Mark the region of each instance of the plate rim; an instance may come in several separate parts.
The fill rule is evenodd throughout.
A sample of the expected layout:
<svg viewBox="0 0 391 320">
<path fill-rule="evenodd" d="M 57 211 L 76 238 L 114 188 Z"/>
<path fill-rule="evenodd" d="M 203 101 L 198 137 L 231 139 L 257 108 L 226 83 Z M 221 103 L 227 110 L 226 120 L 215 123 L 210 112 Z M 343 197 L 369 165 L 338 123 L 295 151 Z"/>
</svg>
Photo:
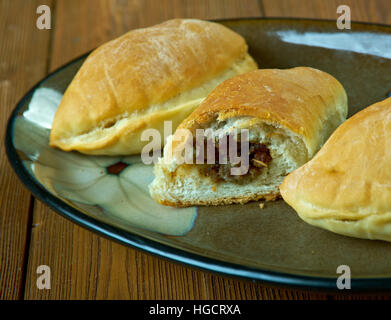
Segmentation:
<svg viewBox="0 0 391 320">
<path fill-rule="evenodd" d="M 5 147 L 8 160 L 13 170 L 24 185 L 35 197 L 65 218 L 78 225 L 106 238 L 167 260 L 204 271 L 215 273 L 220 275 L 256 281 L 276 286 L 281 286 L 315 290 L 347 292 L 336 288 L 337 273 L 335 277 L 309 276 L 249 267 L 204 256 L 167 245 L 130 232 L 93 218 L 74 208 L 45 189 L 28 171 L 23 164 L 13 142 L 14 122 L 20 110 L 28 99 L 30 99 L 35 90 L 40 87 L 43 83 L 56 74 L 87 57 L 94 50 L 90 50 L 66 63 L 44 77 L 25 93 L 13 109 L 7 121 L 5 136 Z M 385 291 L 391 289 L 391 277 L 373 277 L 371 278 L 352 278 L 349 292 L 370 291 Z M 312 22 L 317 23 L 322 22 L 335 23 L 335 20 L 329 19 L 296 18 L 288 17 L 244 17 L 242 18 L 229 18 L 210 20 L 217 22 L 236 22 L 246 20 L 274 21 L 279 20 L 287 22 Z M 361 22 L 352 21 L 352 26 L 359 25 L 378 27 L 383 27 L 391 33 L 391 25 L 377 23 Z"/>
</svg>

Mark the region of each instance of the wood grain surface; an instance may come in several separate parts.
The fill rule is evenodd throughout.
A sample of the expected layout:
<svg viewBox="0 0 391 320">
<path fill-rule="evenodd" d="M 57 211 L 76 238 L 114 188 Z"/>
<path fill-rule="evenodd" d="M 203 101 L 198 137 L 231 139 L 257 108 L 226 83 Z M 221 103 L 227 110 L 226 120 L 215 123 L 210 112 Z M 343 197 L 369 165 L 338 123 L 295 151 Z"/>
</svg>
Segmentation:
<svg viewBox="0 0 391 320">
<path fill-rule="evenodd" d="M 3 142 L 7 120 L 13 107 L 26 91 L 47 74 L 47 63 L 50 32 L 38 32 L 35 27 L 36 15 L 36 8 L 42 1 L 0 1 L 0 107 L 0 125 L 1 129 L 0 138 Z M 28 252 L 27 244 L 29 240 L 30 226 L 29 222 L 31 207 L 33 200 L 30 194 L 17 178 L 11 169 L 6 158 L 4 147 L 2 146 L 0 157 L 0 283 L 0 299 L 13 299 L 22 297 L 25 265 Z"/>
<path fill-rule="evenodd" d="M 8 164 L 4 151 L 0 155 L 0 275 L 0 299 L 371 299 L 388 299 L 388 294 L 357 295 L 333 294 L 271 287 L 248 281 L 228 278 L 192 269 L 151 256 L 116 243 L 99 236 L 68 221 L 31 196 L 18 180 Z M 346 4 L 351 7 L 353 20 L 381 23 L 391 23 L 391 1 L 385 0 L 328 0 L 128 0 L 51 0 L 0 0 L 0 30 L 6 30 L 0 34 L 0 109 L 1 139 L 4 139 L 4 131 L 7 119 L 14 105 L 31 86 L 46 74 L 87 51 L 134 28 L 149 26 L 174 17 L 189 17 L 207 19 L 260 16 L 282 16 L 335 19 L 337 5 Z M 52 12 L 52 30 L 38 30 L 35 26 L 37 5 L 48 4 Z M 36 285 L 37 275 L 36 270 L 39 265 L 48 265 L 51 269 L 51 290 L 39 290 Z"/>
</svg>

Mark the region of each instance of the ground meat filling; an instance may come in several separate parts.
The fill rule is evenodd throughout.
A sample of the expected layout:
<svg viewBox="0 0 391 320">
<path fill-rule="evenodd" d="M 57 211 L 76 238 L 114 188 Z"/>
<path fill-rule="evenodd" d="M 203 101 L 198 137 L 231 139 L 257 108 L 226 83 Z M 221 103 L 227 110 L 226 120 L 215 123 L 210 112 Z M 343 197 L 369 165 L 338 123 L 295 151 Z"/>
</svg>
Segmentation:
<svg viewBox="0 0 391 320">
<path fill-rule="evenodd" d="M 254 142 L 250 142 L 249 147 L 249 169 L 247 173 L 243 175 L 231 175 L 231 167 L 239 167 L 241 163 L 234 165 L 230 163 L 228 158 L 228 164 L 219 164 L 219 147 L 217 142 L 215 145 L 215 164 L 207 164 L 207 156 L 206 151 L 204 157 L 204 164 L 201 164 L 201 173 L 216 182 L 220 182 L 224 181 L 229 182 L 234 182 L 240 184 L 249 182 L 260 174 L 263 170 L 267 170 L 267 168 L 272 159 L 269 148 L 265 144 Z M 241 157 L 240 141 L 237 142 L 237 155 Z"/>
</svg>

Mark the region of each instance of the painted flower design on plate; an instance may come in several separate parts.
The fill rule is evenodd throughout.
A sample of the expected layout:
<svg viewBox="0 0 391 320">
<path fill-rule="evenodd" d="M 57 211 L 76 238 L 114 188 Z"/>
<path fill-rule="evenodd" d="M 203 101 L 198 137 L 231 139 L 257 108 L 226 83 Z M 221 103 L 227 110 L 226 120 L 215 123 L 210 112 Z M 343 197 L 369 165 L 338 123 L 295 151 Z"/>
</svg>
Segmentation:
<svg viewBox="0 0 391 320">
<path fill-rule="evenodd" d="M 157 204 L 149 195 L 148 186 L 153 181 L 153 166 L 143 164 L 139 155 L 123 157 L 93 156 L 84 155 L 76 152 L 65 152 L 49 147 L 48 143 L 51 124 L 62 94 L 50 88 L 40 88 L 35 91 L 27 109 L 14 121 L 14 143 L 16 147 L 22 154 L 24 159 L 24 165 L 43 187 L 56 196 L 69 203 L 81 211 L 104 222 L 116 222 L 117 226 L 127 226 L 140 228 L 169 235 L 184 235 L 192 228 L 197 214 L 197 208 L 176 209 Z"/>
</svg>

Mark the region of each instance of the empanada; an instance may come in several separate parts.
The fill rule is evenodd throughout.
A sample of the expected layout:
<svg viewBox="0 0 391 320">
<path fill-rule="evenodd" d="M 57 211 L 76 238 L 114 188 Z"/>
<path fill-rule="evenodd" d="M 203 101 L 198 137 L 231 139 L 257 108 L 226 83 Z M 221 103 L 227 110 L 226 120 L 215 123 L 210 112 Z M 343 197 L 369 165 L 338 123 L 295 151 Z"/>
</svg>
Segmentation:
<svg viewBox="0 0 391 320">
<path fill-rule="evenodd" d="M 252 71 L 235 77 L 225 81 L 216 88 L 189 117 L 182 122 L 164 149 L 164 155 L 155 166 L 155 179 L 150 187 L 151 196 L 161 204 L 175 206 L 206 205 L 215 205 L 246 202 L 263 198 L 271 200 L 279 196 L 279 185 L 287 174 L 312 158 L 333 131 L 347 118 L 347 97 L 343 86 L 332 76 L 324 72 L 309 67 L 298 67 L 286 70 L 270 69 Z M 191 144 L 199 129 L 220 130 L 221 135 L 216 138 L 216 149 L 220 144 L 219 139 L 230 134 L 233 130 L 248 129 L 248 170 L 245 174 L 233 175 L 231 170 L 234 166 L 229 162 L 225 164 L 215 163 L 180 163 L 178 156 L 188 140 Z M 244 154 L 240 135 L 237 148 Z M 195 160 L 198 155 L 197 146 L 193 146 Z"/>
<path fill-rule="evenodd" d="M 391 241 L 391 97 L 364 109 L 350 118 L 335 131 L 313 159 L 287 176 L 280 188 L 284 200 L 297 211 L 298 215 L 309 224 L 329 230 L 333 232 L 353 237 Z"/>
<path fill-rule="evenodd" d="M 198 106 L 211 90 L 224 80 L 241 73 L 256 69 L 257 65 L 247 52 L 246 42 L 240 35 L 220 24 L 192 19 L 174 19 L 152 27 L 130 31 L 124 35 L 101 46 L 90 54 L 66 90 L 53 122 L 50 137 L 50 145 L 67 151 L 74 150 L 87 154 L 108 155 L 126 155 L 140 153 L 148 141 L 141 141 L 140 136 L 143 130 L 151 128 L 159 130 L 162 135 L 164 120 L 171 120 L 174 128 Z"/>
</svg>

